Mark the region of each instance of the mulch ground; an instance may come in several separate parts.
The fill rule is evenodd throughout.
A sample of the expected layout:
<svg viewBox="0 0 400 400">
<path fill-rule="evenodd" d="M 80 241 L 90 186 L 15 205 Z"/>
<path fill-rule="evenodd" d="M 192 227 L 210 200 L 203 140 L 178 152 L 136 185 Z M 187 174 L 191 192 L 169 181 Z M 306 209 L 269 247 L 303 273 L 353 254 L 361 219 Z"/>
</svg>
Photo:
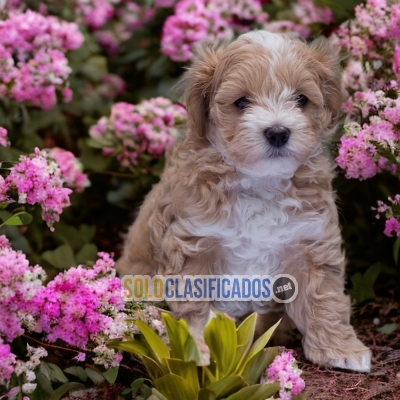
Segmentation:
<svg viewBox="0 0 400 400">
<path fill-rule="evenodd" d="M 315 365 L 306 360 L 300 342 L 296 342 L 294 348 L 296 357 L 303 372 L 302 376 L 306 383 L 306 398 L 312 400 L 340 399 L 347 400 L 400 400 L 400 324 L 394 332 L 387 336 L 376 329 L 386 324 L 393 323 L 400 323 L 400 308 L 399 303 L 386 299 L 379 299 L 376 301 L 370 302 L 354 310 L 352 321 L 358 336 L 372 351 L 373 355 L 371 372 L 367 374 L 353 372 L 337 369 L 327 369 Z"/>
</svg>

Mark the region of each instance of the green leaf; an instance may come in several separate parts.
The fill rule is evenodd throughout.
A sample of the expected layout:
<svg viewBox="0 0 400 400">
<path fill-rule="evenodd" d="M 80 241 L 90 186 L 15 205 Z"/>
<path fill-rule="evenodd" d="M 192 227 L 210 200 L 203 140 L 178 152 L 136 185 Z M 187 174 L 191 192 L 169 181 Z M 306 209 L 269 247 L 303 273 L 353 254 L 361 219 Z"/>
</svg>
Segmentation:
<svg viewBox="0 0 400 400">
<path fill-rule="evenodd" d="M 85 371 L 82 367 L 78 366 L 74 366 L 72 367 L 71 367 L 64 369 L 64 372 L 69 374 L 75 376 L 83 381 L 86 381 L 87 379 L 87 375 Z"/>
<path fill-rule="evenodd" d="M 97 372 L 90 368 L 85 368 L 85 371 L 90 380 L 96 385 L 101 383 L 104 382 L 104 378 L 103 375 Z"/>
<path fill-rule="evenodd" d="M 61 222 L 57 224 L 57 228 L 54 233 L 54 237 L 63 244 L 69 244 L 74 252 L 78 251 L 85 244 L 85 240 L 83 236 L 76 227 Z"/>
<path fill-rule="evenodd" d="M 72 266 L 77 266 L 74 256 L 72 248 L 69 244 L 64 244 L 51 251 L 46 251 L 42 254 L 42 258 L 57 269 L 66 269 Z"/>
<path fill-rule="evenodd" d="M 63 372 L 57 365 L 43 361 L 42 361 L 40 365 L 40 370 L 44 376 L 48 379 L 53 382 L 59 382 L 64 383 L 68 382 L 68 379 Z"/>
<path fill-rule="evenodd" d="M 280 319 L 276 324 L 269 328 L 267 332 L 266 332 L 257 339 L 251 347 L 247 356 L 244 361 L 244 368 L 252 358 L 264 349 L 269 340 L 277 327 L 281 321 Z M 240 371 L 243 371 L 243 368 L 240 368 Z"/>
<path fill-rule="evenodd" d="M 133 395 L 136 395 L 141 388 L 144 384 L 147 381 L 151 382 L 148 379 L 144 378 L 139 378 L 132 382 L 131 386 L 131 390 Z"/>
<path fill-rule="evenodd" d="M 44 391 L 48 394 L 52 394 L 54 391 L 51 384 L 50 380 L 41 372 L 40 367 L 38 371 L 36 371 L 36 381 L 37 383 L 42 389 Z M 35 390 L 35 394 L 36 392 L 38 390 Z"/>
<path fill-rule="evenodd" d="M 259 382 L 261 375 L 272 362 L 279 353 L 278 347 L 271 347 L 269 348 L 265 348 L 250 359 L 245 366 L 243 371 L 241 375 L 250 386 L 258 382 Z"/>
<path fill-rule="evenodd" d="M 226 377 L 207 386 L 205 389 L 212 392 L 216 398 L 222 398 L 231 394 L 235 393 L 239 390 L 249 385 L 245 382 L 243 378 L 237 375 L 231 375 Z"/>
<path fill-rule="evenodd" d="M 168 400 L 167 398 L 160 393 L 157 389 L 153 388 L 152 389 L 152 393 L 155 397 L 158 400 Z"/>
<path fill-rule="evenodd" d="M 148 347 L 155 358 L 159 363 L 163 363 L 163 359 L 170 357 L 170 353 L 168 348 L 166 344 L 162 340 L 151 328 L 142 321 L 139 320 L 135 322 L 139 329 L 148 345 Z"/>
<path fill-rule="evenodd" d="M 204 332 L 204 338 L 206 343 L 210 349 L 211 355 L 215 362 L 217 367 L 217 374 L 216 372 L 217 380 L 227 375 L 232 367 L 235 360 L 236 352 L 234 351 L 237 346 L 237 340 L 235 322 L 221 313 L 218 313 L 216 317 L 211 319 L 206 326 Z"/>
<path fill-rule="evenodd" d="M 106 371 L 103 374 L 104 378 L 111 384 L 115 383 L 116 380 L 118 375 L 119 367 L 114 367 L 110 368 Z"/>
<path fill-rule="evenodd" d="M 75 256 L 76 262 L 79 264 L 83 264 L 88 261 L 93 261 L 97 259 L 97 257 L 98 249 L 96 245 L 92 243 L 89 243 L 84 245 L 81 249 Z"/>
<path fill-rule="evenodd" d="M 49 398 L 48 400 L 59 400 L 63 397 L 62 396 L 69 392 L 74 391 L 82 390 L 86 388 L 86 386 L 80 383 L 72 382 L 67 382 L 69 383 L 65 383 L 62 385 L 56 390 L 53 393 Z"/>
<path fill-rule="evenodd" d="M 164 396 L 169 400 L 194 400 L 197 398 L 197 394 L 187 381 L 181 377 L 177 375 L 172 374 L 168 374 L 153 382 L 155 388 Z"/>
<path fill-rule="evenodd" d="M 257 319 L 257 313 L 253 313 L 244 320 L 236 330 L 237 338 L 237 346 L 235 360 L 233 367 L 233 369 L 235 372 L 242 363 L 248 352 L 251 347 L 254 336 L 256 323 Z"/>
<path fill-rule="evenodd" d="M 171 353 L 170 358 L 180 359 L 184 361 L 193 361 L 197 364 L 200 359 L 196 343 L 191 335 L 187 324 L 184 319 L 178 320 L 174 319 L 171 315 L 166 313 L 162 313 L 162 319 L 166 328 L 170 341 Z"/>
<path fill-rule="evenodd" d="M 96 233 L 96 227 L 95 225 L 91 225 L 83 224 L 79 226 L 79 232 L 83 239 L 86 243 L 90 243 L 94 238 Z"/>
<path fill-rule="evenodd" d="M 13 215 L 1 224 L 0 227 L 7 225 L 16 226 L 22 225 L 26 225 L 32 222 L 33 218 L 32 215 L 24 211 L 22 211 Z"/>
<path fill-rule="evenodd" d="M 277 382 L 272 384 L 268 384 L 262 385 L 260 384 L 247 387 L 240 390 L 236 393 L 226 398 L 226 400 L 262 400 L 267 399 L 275 394 L 280 390 L 280 386 Z"/>
<path fill-rule="evenodd" d="M 389 324 L 386 324 L 379 328 L 377 330 L 382 333 L 388 335 L 392 333 L 397 329 L 398 325 L 397 323 L 393 323 Z"/>
<path fill-rule="evenodd" d="M 199 389 L 198 373 L 197 372 L 196 363 L 192 361 L 183 361 L 178 359 L 174 359 L 170 358 L 171 359 L 166 359 L 167 365 L 171 373 L 172 373 L 181 377 L 187 381 L 195 391 L 196 393 Z"/>
<path fill-rule="evenodd" d="M 205 388 L 203 388 L 198 392 L 198 396 L 197 400 L 217 400 L 217 398 L 214 393 Z"/>
<path fill-rule="evenodd" d="M 358 303 L 360 303 L 366 300 L 373 299 L 375 298 L 375 293 L 373 287 L 377 278 L 381 272 L 382 266 L 378 263 L 370 266 L 363 276 L 359 271 L 351 276 L 351 280 L 353 287 L 350 291 L 352 297 L 355 298 Z"/>
<path fill-rule="evenodd" d="M 107 347 L 124 351 L 131 353 L 132 353 L 138 356 L 142 356 L 144 355 L 148 356 L 150 355 L 150 351 L 148 347 L 144 346 L 142 343 L 135 339 L 131 339 L 131 340 L 124 341 L 114 340 L 107 343 Z"/>
<path fill-rule="evenodd" d="M 153 381 L 160 378 L 168 373 L 168 370 L 163 365 L 158 363 L 154 360 L 151 358 L 144 355 L 141 358 L 142 362 L 144 365 L 150 377 Z"/>
<path fill-rule="evenodd" d="M 88 78 L 93 81 L 97 81 L 101 79 L 105 75 L 107 74 L 107 61 L 105 57 L 99 55 L 95 55 L 88 58 L 85 62 L 81 67 L 81 72 Z"/>
</svg>

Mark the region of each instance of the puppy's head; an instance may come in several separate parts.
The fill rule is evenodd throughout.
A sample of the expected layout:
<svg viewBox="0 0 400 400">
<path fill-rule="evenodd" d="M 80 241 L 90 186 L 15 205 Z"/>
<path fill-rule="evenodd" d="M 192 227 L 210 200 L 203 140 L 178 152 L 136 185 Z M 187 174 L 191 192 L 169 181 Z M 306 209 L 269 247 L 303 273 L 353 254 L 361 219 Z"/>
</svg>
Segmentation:
<svg viewBox="0 0 400 400">
<path fill-rule="evenodd" d="M 240 170 L 259 176 L 270 175 L 291 174 L 313 154 L 319 151 L 323 141 L 333 132 L 340 108 L 340 76 L 338 59 L 326 40 L 318 39 L 309 45 L 296 39 L 263 31 L 246 33 L 228 46 L 217 49 L 208 46 L 200 48 L 191 67 L 183 80 L 186 90 L 186 101 L 189 118 L 189 134 L 193 140 L 208 141 L 222 153 L 227 161 L 232 163 Z"/>
</svg>

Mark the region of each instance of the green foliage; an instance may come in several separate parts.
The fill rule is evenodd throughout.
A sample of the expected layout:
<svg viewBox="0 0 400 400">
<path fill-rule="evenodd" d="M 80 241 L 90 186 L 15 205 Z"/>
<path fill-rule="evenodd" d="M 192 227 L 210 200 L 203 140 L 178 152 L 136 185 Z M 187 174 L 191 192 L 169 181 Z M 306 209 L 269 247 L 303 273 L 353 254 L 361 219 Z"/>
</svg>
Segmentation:
<svg viewBox="0 0 400 400">
<path fill-rule="evenodd" d="M 386 324 L 382 326 L 383 327 L 376 329 L 380 332 L 386 335 L 388 335 L 392 333 L 397 329 L 398 325 L 397 323 L 393 323 L 389 324 Z"/>
<path fill-rule="evenodd" d="M 375 298 L 375 294 L 373 288 L 376 280 L 382 268 L 380 264 L 375 264 L 370 266 L 367 271 L 363 274 L 358 272 L 351 276 L 351 281 L 353 285 L 351 292 L 352 297 L 356 299 L 356 301 L 360 303 L 366 300 L 373 299 Z"/>
<path fill-rule="evenodd" d="M 165 313 L 161 315 L 167 331 L 170 344 L 170 350 L 166 345 L 149 327 L 140 321 L 136 323 L 142 335 L 138 338 L 126 341 L 110 341 L 108 347 L 130 352 L 139 357 L 145 366 L 154 387 L 151 393 L 159 399 L 174 400 L 179 399 L 186 400 L 191 399 L 206 400 L 229 399 L 233 400 L 247 398 L 255 400 L 263 400 L 277 393 L 280 384 L 257 384 L 262 374 L 278 353 L 278 348 L 265 348 L 278 323 L 252 343 L 254 335 L 257 314 L 252 314 L 236 328 L 234 321 L 220 313 L 207 324 L 204 331 L 204 340 L 210 350 L 210 365 L 199 365 L 201 357 L 195 341 L 189 330 L 187 323 L 183 320 L 176 321 L 171 315 Z M 132 385 L 141 385 L 144 381 L 136 382 Z"/>
</svg>

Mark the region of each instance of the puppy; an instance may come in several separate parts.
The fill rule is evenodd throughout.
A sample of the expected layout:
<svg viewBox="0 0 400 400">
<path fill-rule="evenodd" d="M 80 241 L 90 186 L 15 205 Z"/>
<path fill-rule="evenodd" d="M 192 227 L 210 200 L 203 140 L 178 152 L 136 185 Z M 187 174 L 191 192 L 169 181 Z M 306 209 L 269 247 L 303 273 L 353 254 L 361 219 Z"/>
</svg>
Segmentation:
<svg viewBox="0 0 400 400">
<path fill-rule="evenodd" d="M 303 345 L 306 356 L 313 362 L 359 371 L 370 371 L 371 352 L 358 340 L 350 323 L 350 300 L 344 293 L 344 259 L 337 211 L 331 185 L 334 166 L 324 150 L 324 143 L 334 132 L 341 103 L 339 67 L 337 57 L 325 40 L 319 39 L 309 45 L 297 39 L 261 31 L 243 34 L 228 46 L 217 48 L 202 46 L 183 79 L 189 121 L 186 137 L 173 148 L 161 180 L 147 196 L 135 223 L 130 229 L 118 268 L 121 274 L 164 275 L 235 274 L 266 275 L 289 274 L 296 278 L 298 285 L 298 296 L 292 303 L 280 304 L 273 302 L 214 302 L 215 307 L 235 317 L 241 317 L 255 311 L 261 314 L 284 310 L 303 335 Z M 210 316 L 210 302 L 169 302 L 176 318 L 185 318 L 193 330 L 200 332 Z"/>
</svg>

